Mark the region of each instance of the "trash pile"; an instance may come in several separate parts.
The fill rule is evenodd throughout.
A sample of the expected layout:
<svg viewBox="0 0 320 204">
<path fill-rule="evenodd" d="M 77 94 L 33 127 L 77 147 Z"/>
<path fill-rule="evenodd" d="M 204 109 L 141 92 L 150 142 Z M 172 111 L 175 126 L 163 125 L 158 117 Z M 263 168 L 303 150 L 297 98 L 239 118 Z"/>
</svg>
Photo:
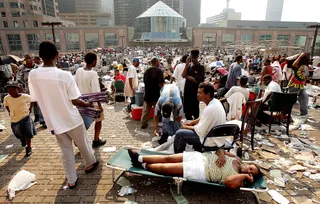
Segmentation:
<svg viewBox="0 0 320 204">
<path fill-rule="evenodd" d="M 312 118 L 300 118 L 299 121 L 295 120 L 296 130 L 293 135 L 286 135 L 285 127 L 276 125 L 271 127 L 271 134 L 267 133 L 268 127 L 264 126 L 257 129 L 255 136 L 255 151 L 251 152 L 248 160 L 254 160 L 261 168 L 266 177 L 268 184 L 272 184 L 276 186 L 276 188 L 268 194 L 275 200 L 281 200 L 281 203 L 287 203 L 283 198 L 273 191 L 281 193 L 287 186 L 294 191 L 308 190 L 309 186 L 302 185 L 299 179 L 310 179 L 310 183 L 320 181 L 320 146 L 315 143 L 315 138 L 309 136 L 310 132 L 316 130 L 311 125 L 302 123 L 318 123 Z M 245 146 L 244 156 L 249 150 L 249 146 Z"/>
</svg>

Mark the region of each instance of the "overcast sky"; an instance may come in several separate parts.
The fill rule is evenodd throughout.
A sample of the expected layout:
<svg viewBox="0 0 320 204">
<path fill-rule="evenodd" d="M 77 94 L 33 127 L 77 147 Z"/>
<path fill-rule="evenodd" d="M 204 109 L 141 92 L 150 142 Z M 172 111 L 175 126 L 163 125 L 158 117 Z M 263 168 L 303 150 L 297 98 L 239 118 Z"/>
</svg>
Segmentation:
<svg viewBox="0 0 320 204">
<path fill-rule="evenodd" d="M 284 5 L 282 16 L 282 21 L 292 21 L 315 22 L 320 22 L 320 0 L 285 0 Z M 242 12 L 242 20 L 265 20 L 266 9 L 267 5 L 267 0 L 230 0 L 230 8 L 236 9 L 236 12 Z M 202 0 L 201 23 L 206 23 L 206 18 L 221 13 L 226 6 L 226 0 Z"/>
</svg>

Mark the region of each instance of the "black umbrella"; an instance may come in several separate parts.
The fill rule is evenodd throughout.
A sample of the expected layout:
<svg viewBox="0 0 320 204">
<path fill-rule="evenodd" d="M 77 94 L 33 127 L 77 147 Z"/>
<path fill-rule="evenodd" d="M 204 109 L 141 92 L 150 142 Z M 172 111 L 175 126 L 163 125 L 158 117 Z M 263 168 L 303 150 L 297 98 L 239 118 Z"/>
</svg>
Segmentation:
<svg viewBox="0 0 320 204">
<path fill-rule="evenodd" d="M 14 55 L 7 55 L 5 56 L 0 56 L 0 65 L 3 65 L 12 63 L 16 63 L 22 60 L 22 59 Z"/>
</svg>

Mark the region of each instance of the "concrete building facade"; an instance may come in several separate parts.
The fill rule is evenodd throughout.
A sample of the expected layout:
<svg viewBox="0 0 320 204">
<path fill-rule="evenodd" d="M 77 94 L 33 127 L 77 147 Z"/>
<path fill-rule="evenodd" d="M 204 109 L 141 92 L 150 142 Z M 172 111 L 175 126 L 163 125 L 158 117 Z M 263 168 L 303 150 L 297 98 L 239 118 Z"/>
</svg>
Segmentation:
<svg viewBox="0 0 320 204">
<path fill-rule="evenodd" d="M 58 27 L 55 30 L 56 43 L 57 47 L 61 53 L 85 51 L 92 50 L 98 47 L 123 47 L 128 46 L 128 31 L 127 27 L 110 27 L 106 28 L 82 27 L 70 27 L 66 28 Z M 18 55 L 28 53 L 38 54 L 39 44 L 45 40 L 53 40 L 52 32 L 50 28 L 13 28 L 11 29 L 0 29 L 0 53 L 5 54 L 14 54 Z"/>
<path fill-rule="evenodd" d="M 241 14 L 240 12 L 236 12 L 234 9 L 226 8 L 219 14 L 214 16 L 212 16 L 207 18 L 206 21 L 207 24 L 214 24 L 218 26 L 220 26 L 219 24 L 224 21 L 231 20 L 241 20 Z"/>
<path fill-rule="evenodd" d="M 283 8 L 284 2 L 284 0 L 268 0 L 266 14 L 265 20 L 268 21 L 281 21 Z"/>
<path fill-rule="evenodd" d="M 186 19 L 187 21 L 187 27 L 198 27 L 201 21 L 201 0 L 184 0 L 183 5 L 183 15 Z"/>
<path fill-rule="evenodd" d="M 142 13 L 142 4 L 141 0 L 115 0 L 114 3 L 115 24 L 117 26 L 133 26 L 134 24 L 134 19 Z"/>
</svg>

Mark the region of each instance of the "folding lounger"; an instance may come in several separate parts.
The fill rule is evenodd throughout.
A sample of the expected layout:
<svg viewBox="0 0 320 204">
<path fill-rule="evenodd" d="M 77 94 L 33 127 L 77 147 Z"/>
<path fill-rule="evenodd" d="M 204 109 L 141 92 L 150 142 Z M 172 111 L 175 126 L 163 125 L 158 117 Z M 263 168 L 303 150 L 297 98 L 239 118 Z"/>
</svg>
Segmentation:
<svg viewBox="0 0 320 204">
<path fill-rule="evenodd" d="M 163 178 L 167 178 L 174 179 L 175 183 L 177 186 L 177 192 L 180 196 L 183 181 L 186 181 L 199 183 L 220 187 L 225 187 L 225 185 L 217 183 L 204 182 L 196 180 L 187 179 L 178 177 L 168 176 L 157 174 L 152 172 L 145 169 L 139 168 L 132 166 L 130 158 L 126 148 L 122 148 L 107 162 L 106 166 L 112 169 L 112 175 L 114 184 L 121 176 L 122 176 L 124 172 L 128 172 L 147 176 L 151 176 Z M 253 192 L 257 199 L 258 202 L 259 200 L 256 193 L 259 192 L 264 192 L 268 190 L 267 185 L 263 177 L 262 178 L 256 181 L 251 185 L 240 188 L 240 190 Z M 164 153 L 157 152 L 145 150 L 141 150 L 139 155 L 167 155 Z M 115 176 L 115 170 L 118 170 L 122 172 L 116 177 Z"/>
</svg>

